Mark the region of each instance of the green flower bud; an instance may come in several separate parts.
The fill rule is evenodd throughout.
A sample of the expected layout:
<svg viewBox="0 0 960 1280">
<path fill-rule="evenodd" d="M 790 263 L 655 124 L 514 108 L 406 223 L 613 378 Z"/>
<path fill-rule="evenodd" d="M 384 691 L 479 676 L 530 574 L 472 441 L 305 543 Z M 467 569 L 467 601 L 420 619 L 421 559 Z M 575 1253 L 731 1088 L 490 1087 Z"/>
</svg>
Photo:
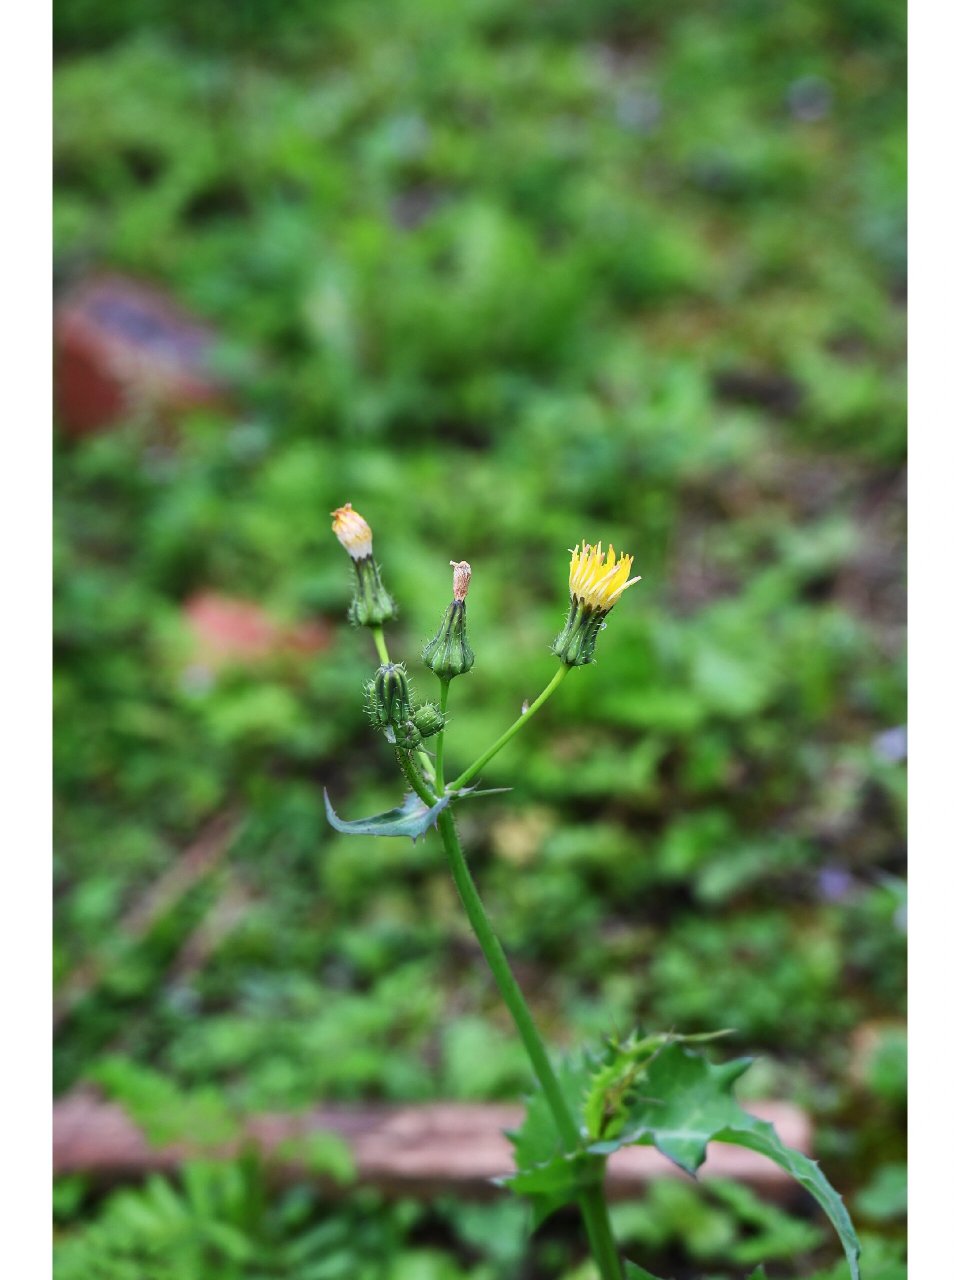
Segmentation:
<svg viewBox="0 0 960 1280">
<path fill-rule="evenodd" d="M 471 575 L 470 565 L 466 562 L 450 562 L 453 567 L 454 598 L 447 609 L 437 634 L 424 646 L 423 661 L 440 679 L 449 681 L 453 677 L 467 673 L 474 665 L 475 657 L 466 634 L 466 596 Z"/>
<path fill-rule="evenodd" d="M 387 739 L 407 751 L 415 751 L 421 744 L 422 736 L 413 719 L 409 719 L 401 724 L 387 729 L 386 733 Z"/>
<path fill-rule="evenodd" d="M 334 520 L 332 528 L 341 544 L 351 557 L 355 575 L 354 592 L 348 615 L 351 624 L 376 627 L 397 617 L 397 606 L 382 584 L 379 568 L 372 556 L 372 533 L 365 519 L 347 503 L 332 513 Z"/>
<path fill-rule="evenodd" d="M 372 719 L 378 728 L 396 730 L 411 721 L 411 708 L 409 680 L 402 664 L 387 663 L 381 666 L 372 680 L 367 683 L 366 688 L 368 707 Z"/>
<path fill-rule="evenodd" d="M 416 709 L 413 715 L 413 722 L 420 734 L 425 738 L 435 735 L 444 727 L 445 718 L 434 703 L 426 703 Z"/>
</svg>

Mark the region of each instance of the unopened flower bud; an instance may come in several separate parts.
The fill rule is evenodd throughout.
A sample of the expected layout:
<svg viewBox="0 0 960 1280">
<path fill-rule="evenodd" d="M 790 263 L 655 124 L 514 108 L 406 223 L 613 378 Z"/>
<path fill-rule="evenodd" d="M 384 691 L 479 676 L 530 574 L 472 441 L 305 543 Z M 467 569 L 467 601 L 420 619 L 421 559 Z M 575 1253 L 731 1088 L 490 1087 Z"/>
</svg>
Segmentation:
<svg viewBox="0 0 960 1280">
<path fill-rule="evenodd" d="M 381 582 L 380 572 L 372 553 L 372 531 L 362 516 L 347 503 L 332 513 L 333 519 L 332 528 L 338 539 L 351 558 L 355 574 L 354 593 L 348 612 L 349 620 L 355 625 L 378 626 L 397 617 L 397 606 Z"/>
<path fill-rule="evenodd" d="M 444 727 L 445 718 L 436 705 L 432 703 L 425 703 L 413 712 L 413 722 L 420 734 L 425 738 L 435 735 Z"/>
<path fill-rule="evenodd" d="M 386 732 L 387 739 L 406 751 L 415 751 L 421 744 L 422 736 L 413 719 L 410 719 L 397 726 L 389 728 Z"/>
<path fill-rule="evenodd" d="M 475 657 L 466 634 L 466 597 L 471 576 L 471 569 L 468 562 L 451 562 L 453 569 L 453 588 L 454 598 L 448 606 L 437 633 L 425 646 L 423 652 L 423 661 L 440 679 L 448 681 L 457 676 L 467 673 L 474 665 Z"/>
<path fill-rule="evenodd" d="M 372 555 L 372 532 L 366 520 L 352 508 L 352 504 L 348 502 L 331 513 L 334 521 L 332 529 L 343 547 L 354 560 L 362 560 Z"/>
<path fill-rule="evenodd" d="M 389 663 L 381 666 L 366 687 L 368 707 L 372 719 L 379 728 L 396 730 L 411 720 L 411 706 L 409 681 L 403 665 Z"/>
</svg>

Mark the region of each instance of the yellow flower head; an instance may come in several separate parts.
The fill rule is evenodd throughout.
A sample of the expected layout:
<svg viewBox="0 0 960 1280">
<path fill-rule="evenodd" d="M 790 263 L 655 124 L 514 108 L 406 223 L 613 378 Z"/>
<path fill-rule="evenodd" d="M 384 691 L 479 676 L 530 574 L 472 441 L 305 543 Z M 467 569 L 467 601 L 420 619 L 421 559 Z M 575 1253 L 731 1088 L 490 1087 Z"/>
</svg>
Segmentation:
<svg viewBox="0 0 960 1280">
<path fill-rule="evenodd" d="M 608 612 L 627 588 L 640 580 L 640 576 L 629 577 L 634 558 L 623 553 L 618 558 L 611 544 L 605 556 L 600 541 L 594 547 L 585 542 L 572 549 L 569 579 L 571 598 L 588 609 Z"/>
<path fill-rule="evenodd" d="M 355 561 L 363 560 L 372 555 L 372 531 L 363 517 L 353 509 L 349 502 L 331 513 L 333 517 L 332 529 L 343 547 Z"/>
</svg>

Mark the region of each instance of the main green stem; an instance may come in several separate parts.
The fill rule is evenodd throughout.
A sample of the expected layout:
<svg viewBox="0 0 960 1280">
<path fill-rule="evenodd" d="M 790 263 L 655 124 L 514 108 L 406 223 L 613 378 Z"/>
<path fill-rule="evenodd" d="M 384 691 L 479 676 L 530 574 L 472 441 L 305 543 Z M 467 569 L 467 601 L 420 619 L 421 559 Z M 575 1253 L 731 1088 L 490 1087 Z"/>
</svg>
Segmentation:
<svg viewBox="0 0 960 1280">
<path fill-rule="evenodd" d="M 513 1019 L 552 1113 L 564 1150 L 573 1153 L 580 1145 L 580 1134 L 524 997 L 514 977 L 505 954 L 490 922 L 464 856 L 452 815 L 448 807 L 439 814 L 438 826 L 457 889 L 468 918 L 501 994 Z M 602 1280 L 622 1280 L 622 1269 L 610 1223 L 601 1183 L 603 1163 L 598 1161 L 598 1181 L 581 1193 L 579 1200 L 592 1252 Z"/>
<path fill-rule="evenodd" d="M 500 992 L 515 1023 L 554 1118 L 565 1152 L 575 1152 L 580 1144 L 580 1135 L 527 1004 L 487 915 L 463 853 L 449 807 L 441 812 L 437 822 L 460 899 Z M 584 1190 L 578 1198 L 592 1252 L 602 1280 L 623 1280 L 623 1273 L 603 1193 L 602 1180 L 603 1161 L 598 1163 L 598 1181 Z M 512 738 L 557 689 L 570 668 L 562 663 L 554 676 L 530 707 L 475 761 L 450 785 L 453 792 L 466 786 Z M 405 777 L 423 802 L 431 807 L 436 800 L 408 754 L 398 747 L 396 755 Z M 434 773 L 437 797 L 444 793 L 444 730 L 437 739 Z M 382 627 L 372 627 L 373 637 L 381 663 L 390 662 Z M 441 680 L 440 713 L 446 712 L 450 680 Z"/>
<path fill-rule="evenodd" d="M 557 689 L 571 668 L 565 664 L 560 664 L 553 678 L 530 706 L 493 744 L 456 779 L 450 785 L 450 790 L 455 791 L 465 787 L 484 767 L 513 737 L 530 719 Z"/>
<path fill-rule="evenodd" d="M 502 947 L 492 927 L 466 862 L 451 813 L 448 807 L 439 814 L 438 825 L 456 886 L 468 918 L 501 994 L 516 1025 L 536 1075 L 543 1089 L 566 1151 L 574 1151 L 579 1144 L 580 1136 L 524 997 L 514 977 Z"/>
<path fill-rule="evenodd" d="M 583 1215 L 592 1252 L 602 1280 L 623 1280 L 622 1264 L 613 1233 L 607 1205 L 604 1197 L 602 1181 L 598 1181 L 580 1194 L 579 1203 Z"/>
</svg>

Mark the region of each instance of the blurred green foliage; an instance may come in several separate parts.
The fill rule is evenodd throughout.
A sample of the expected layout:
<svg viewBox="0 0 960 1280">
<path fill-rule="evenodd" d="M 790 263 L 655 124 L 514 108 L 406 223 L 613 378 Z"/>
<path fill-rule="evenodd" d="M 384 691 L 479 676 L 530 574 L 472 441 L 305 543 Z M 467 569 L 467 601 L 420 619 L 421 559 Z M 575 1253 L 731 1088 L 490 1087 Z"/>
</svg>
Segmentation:
<svg viewBox="0 0 960 1280">
<path fill-rule="evenodd" d="M 416 654 L 449 598 L 448 559 L 471 560 L 470 630 L 478 665 L 453 691 L 450 762 L 468 763 L 553 673 L 547 646 L 564 618 L 566 549 L 586 535 L 633 551 L 643 580 L 615 610 L 592 669 L 574 673 L 539 721 L 488 768 L 486 780 L 516 790 L 460 811 L 470 858 L 538 1015 L 558 1047 L 632 1026 L 736 1028 L 736 1050 L 764 1053 L 755 1088 L 803 1101 L 814 1113 L 827 1170 L 870 1225 L 874 1280 L 901 1280 L 904 767 L 886 732 L 903 723 L 904 8 L 887 0 L 735 0 L 730 5 L 406 0 L 394 4 L 61 0 L 57 6 L 55 259 L 60 283 L 103 264 L 158 281 L 219 328 L 236 411 L 193 413 L 171 437 L 134 418 L 110 434 L 56 445 L 57 980 L 97 957 L 105 974 L 66 1019 L 56 1043 L 58 1089 L 86 1079 L 163 1115 L 172 1090 L 202 1118 L 337 1099 L 513 1098 L 527 1083 L 524 1063 L 461 917 L 436 844 L 339 838 L 324 822 L 322 784 L 347 817 L 391 807 L 401 791 L 359 708 L 373 648 L 342 624 L 350 580 L 326 513 L 348 498 L 370 519 L 387 581 L 404 612 L 389 641 L 430 697 Z M 278 1194 L 242 1162 L 100 1198 L 74 1179 L 59 1188 L 58 1276 L 425 1280 L 515 1275 L 525 1246 L 511 1206 L 384 1206 L 360 1191 L 333 1206 L 305 1187 Z M 762 1257 L 771 1277 L 808 1274 L 835 1256 L 812 1226 L 729 1194 L 669 1185 L 617 1213 L 652 1271 L 737 1278 Z M 209 671 L 192 653 L 181 604 L 201 588 L 257 600 L 283 620 L 329 619 L 333 643 L 319 655 Z M 218 812 L 241 817 L 225 863 L 136 938 L 117 922 Z M 536 1275 L 574 1274 L 582 1248 L 563 1219 L 530 1246 Z M 225 892 L 240 889 L 245 908 L 193 964 L 181 962 Z"/>
</svg>

